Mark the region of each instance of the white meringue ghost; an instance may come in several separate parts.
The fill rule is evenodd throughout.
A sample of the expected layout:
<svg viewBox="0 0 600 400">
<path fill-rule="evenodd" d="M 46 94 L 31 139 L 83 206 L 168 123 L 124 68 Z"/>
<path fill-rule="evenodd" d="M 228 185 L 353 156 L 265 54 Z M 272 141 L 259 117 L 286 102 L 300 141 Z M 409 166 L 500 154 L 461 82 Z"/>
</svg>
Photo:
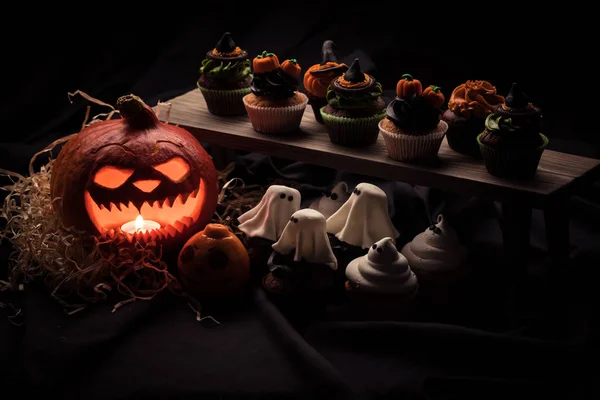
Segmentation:
<svg viewBox="0 0 600 400">
<path fill-rule="evenodd" d="M 455 270 L 459 267 L 467 256 L 467 250 L 460 242 L 458 237 L 454 229 L 450 227 L 443 215 L 439 215 L 436 223 L 419 234 L 402 248 L 401 252 L 407 259 L 411 267 L 417 275 L 422 274 L 432 274 L 448 272 Z"/>
<path fill-rule="evenodd" d="M 396 239 L 399 235 L 389 216 L 387 197 L 384 191 L 375 185 L 367 183 L 359 183 L 347 201 L 332 215 L 327 219 L 327 232 L 335 235 L 340 240 L 351 245 L 367 248 L 382 238 L 389 237 Z"/>
<path fill-rule="evenodd" d="M 267 190 L 259 203 L 255 207 L 238 217 L 239 224 L 238 228 L 249 237 L 258 237 L 267 239 L 273 241 L 277 241 L 281 235 L 292 214 L 300 209 L 301 197 L 300 192 L 296 189 L 281 185 L 271 185 Z"/>
<path fill-rule="evenodd" d="M 366 255 L 357 258 L 350 262 L 347 267 L 345 273 L 348 279 L 356 289 L 366 292 L 389 295 L 411 295 L 416 293 L 418 289 L 418 285 L 417 278 L 412 271 L 406 258 L 397 251 L 394 241 L 391 237 L 386 237 L 373 244 Z"/>
<path fill-rule="evenodd" d="M 338 182 L 331 191 L 323 195 L 311 203 L 310 208 L 317 210 L 327 219 L 333 214 L 347 201 L 350 196 L 346 182 Z"/>
<path fill-rule="evenodd" d="M 294 261 L 304 261 L 316 264 L 324 264 L 330 266 L 333 270 L 337 269 L 337 261 L 333 253 L 326 230 L 326 221 L 323 215 L 317 211 L 312 209 L 302 209 L 295 212 L 291 217 L 278 241 L 271 246 L 278 253 L 285 255 L 295 250 Z"/>
</svg>

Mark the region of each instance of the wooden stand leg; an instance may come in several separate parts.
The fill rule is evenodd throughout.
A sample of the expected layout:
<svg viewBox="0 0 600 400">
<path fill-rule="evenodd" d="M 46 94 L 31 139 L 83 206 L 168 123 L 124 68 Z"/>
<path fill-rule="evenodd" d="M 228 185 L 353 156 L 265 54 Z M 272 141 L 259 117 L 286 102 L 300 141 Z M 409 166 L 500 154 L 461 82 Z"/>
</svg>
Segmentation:
<svg viewBox="0 0 600 400">
<path fill-rule="evenodd" d="M 548 253 L 550 257 L 550 265 L 554 273 L 564 269 L 568 266 L 570 251 L 570 236 L 569 219 L 570 221 L 568 196 L 564 195 L 559 195 L 549 199 L 544 211 L 544 215 L 548 248 Z"/>
<path fill-rule="evenodd" d="M 524 273 L 529 259 L 530 251 L 530 233 L 532 212 L 532 208 L 527 204 L 519 204 L 511 202 L 503 202 L 501 206 L 502 213 L 501 220 L 501 225 L 505 255 L 510 269 L 520 274 Z"/>
<path fill-rule="evenodd" d="M 521 297 L 521 290 L 523 283 L 527 281 L 528 265 L 530 254 L 530 231 L 531 225 L 532 209 L 529 204 L 518 204 L 515 202 L 504 202 L 500 205 L 502 214 L 500 219 L 502 232 L 505 257 L 504 269 L 499 277 L 500 282 L 504 283 L 505 295 L 505 311 L 507 319 L 507 323 L 511 324 L 516 322 L 519 317 L 519 300 Z"/>
</svg>

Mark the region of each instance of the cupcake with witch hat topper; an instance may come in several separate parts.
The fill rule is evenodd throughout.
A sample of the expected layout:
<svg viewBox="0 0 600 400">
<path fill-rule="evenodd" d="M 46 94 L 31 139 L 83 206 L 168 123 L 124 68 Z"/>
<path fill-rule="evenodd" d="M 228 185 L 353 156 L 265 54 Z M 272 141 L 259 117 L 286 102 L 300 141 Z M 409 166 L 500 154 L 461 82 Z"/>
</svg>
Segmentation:
<svg viewBox="0 0 600 400">
<path fill-rule="evenodd" d="M 237 115 L 242 115 L 246 113 L 242 98 L 250 92 L 250 85 L 252 78 L 251 64 L 247 51 L 241 49 L 233 40 L 230 32 L 225 32 L 213 49 L 208 51 L 200 69 L 200 77 L 197 84 L 206 101 L 208 110 L 213 114 L 226 116 Z"/>
<path fill-rule="evenodd" d="M 313 110 L 315 118 L 318 122 L 323 123 L 323 119 L 320 112 L 321 107 L 325 106 L 327 103 L 326 97 L 329 86 L 333 80 L 345 72 L 349 68 L 346 64 L 338 62 L 337 58 L 334 51 L 336 47 L 335 43 L 331 40 L 325 40 L 322 46 L 322 59 L 320 63 L 311 66 L 304 75 L 303 82 L 306 93 L 309 99 L 309 103 Z"/>
<path fill-rule="evenodd" d="M 541 133 L 542 115 L 541 109 L 533 105 L 517 84 L 513 83 L 509 93 L 506 97 L 505 104 L 499 106 L 486 118 L 485 129 L 477 138 L 487 171 L 497 176 L 520 179 L 531 179 L 535 174 L 542 154 L 548 143 L 548 138 Z"/>
<path fill-rule="evenodd" d="M 389 156 L 395 160 L 410 162 L 433 158 L 436 156 L 448 127 L 447 123 L 441 120 L 440 116 L 442 112 L 440 107 L 444 104 L 445 98 L 439 87 L 432 85 L 423 90 L 421 82 L 408 74 L 404 74 L 397 84 L 396 91 L 397 97 L 389 103 L 386 109 L 386 116 L 379 124 L 379 128 L 384 138 Z"/>
<path fill-rule="evenodd" d="M 244 97 L 243 101 L 254 129 L 259 132 L 273 134 L 290 132 L 298 129 L 309 99 L 306 95 L 297 91 L 298 81 L 301 71 L 301 67 L 295 59 L 289 59 L 280 63 L 276 54 L 264 51 L 252 61 L 254 76 L 251 83 L 251 93 Z"/>
<path fill-rule="evenodd" d="M 362 72 L 358 58 L 356 58 L 346 72 L 332 81 L 326 94 L 327 105 L 321 108 L 321 115 L 332 143 L 350 146 L 366 146 L 376 142 L 378 135 L 378 122 L 385 117 L 385 103 L 381 96 L 383 92 L 381 85 L 373 76 Z"/>
</svg>

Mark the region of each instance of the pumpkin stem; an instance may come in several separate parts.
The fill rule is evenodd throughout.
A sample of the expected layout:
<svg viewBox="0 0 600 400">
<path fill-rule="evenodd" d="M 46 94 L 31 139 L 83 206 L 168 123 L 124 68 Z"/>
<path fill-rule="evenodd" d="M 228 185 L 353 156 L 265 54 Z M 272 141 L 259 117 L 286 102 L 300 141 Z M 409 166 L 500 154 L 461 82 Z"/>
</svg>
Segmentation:
<svg viewBox="0 0 600 400">
<path fill-rule="evenodd" d="M 404 74 L 403 73 L 402 78 L 408 81 L 412 81 L 413 79 L 412 75 L 410 74 Z"/>
<path fill-rule="evenodd" d="M 338 61 L 334 51 L 336 47 L 335 43 L 331 40 L 325 40 L 322 46 L 322 58 L 321 65 L 325 65 L 328 62 L 332 62 L 337 63 Z"/>
<path fill-rule="evenodd" d="M 431 90 L 435 92 L 438 92 L 441 88 L 437 86 L 433 85 L 431 85 Z"/>
<path fill-rule="evenodd" d="M 129 126 L 135 129 L 149 129 L 155 127 L 159 121 L 154 111 L 150 107 L 145 104 L 141 98 L 132 94 L 121 96 L 117 101 L 117 107 L 121 115 L 126 121 Z"/>
</svg>

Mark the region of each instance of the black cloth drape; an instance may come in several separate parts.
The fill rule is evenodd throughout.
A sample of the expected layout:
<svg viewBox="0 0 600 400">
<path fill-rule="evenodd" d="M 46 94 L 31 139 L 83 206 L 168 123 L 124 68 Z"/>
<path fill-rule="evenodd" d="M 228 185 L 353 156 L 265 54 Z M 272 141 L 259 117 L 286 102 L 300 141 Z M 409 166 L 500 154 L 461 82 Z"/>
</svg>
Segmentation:
<svg viewBox="0 0 600 400">
<path fill-rule="evenodd" d="M 571 262 L 557 286 L 547 281 L 546 244 L 542 214 L 534 209 L 531 237 L 533 252 L 529 268 L 516 276 L 508 273 L 502 254 L 496 203 L 440 191 L 251 154 L 239 153 L 234 174 L 250 183 L 282 178 L 298 181 L 305 203 L 340 179 L 352 185 L 368 180 L 386 190 L 394 222 L 406 242 L 430 225 L 440 212 L 451 217 L 461 238 L 470 251 L 473 274 L 459 304 L 405 321 L 378 321 L 353 315 L 344 304 L 331 304 L 320 312 L 281 309 L 255 284 L 232 305 L 215 306 L 206 310 L 223 324 L 215 328 L 196 321 L 185 300 L 165 293 L 150 302 L 136 302 L 111 313 L 114 298 L 69 317 L 45 290 L 34 283 L 18 293 L 0 292 L 0 383 L 3 390 L 54 398 L 150 399 L 155 398 L 318 398 L 497 399 L 528 395 L 534 398 L 591 398 L 597 343 L 597 267 L 600 263 L 600 185 L 595 185 L 570 200 L 572 246 Z M 0 107 L 6 130 L 0 148 L 0 167 L 24 173 L 32 154 L 60 136 L 77 131 L 88 103 L 79 98 L 69 105 L 65 92 L 80 89 L 112 104 L 119 95 L 133 92 L 152 104 L 193 89 L 202 57 L 226 29 L 232 31 L 235 39 L 253 55 L 267 48 L 284 58 L 295 57 L 304 68 L 319 61 L 322 40 L 334 39 L 345 62 L 361 56 L 361 64 L 381 82 L 390 98 L 399 75 L 408 71 L 426 83 L 441 85 L 447 98 L 453 87 L 468 79 L 488 79 L 503 93 L 514 79 L 524 83 L 532 99 L 545 110 L 545 128 L 553 149 L 598 157 L 598 136 L 590 136 L 589 113 L 583 118 L 575 117 L 588 103 L 561 98 L 549 77 L 569 76 L 577 48 L 558 48 L 553 40 L 523 40 L 543 36 L 548 39 L 565 34 L 544 29 L 545 20 L 534 26 L 528 18 L 486 22 L 464 15 L 444 14 L 436 35 L 428 12 L 412 21 L 391 12 L 365 13 L 361 28 L 336 4 L 320 4 L 317 12 L 307 4 L 295 11 L 274 7 L 270 13 L 253 6 L 240 15 L 223 12 L 221 4 L 206 5 L 202 13 L 187 12 L 156 27 L 143 18 L 116 17 L 111 23 L 123 25 L 119 30 L 93 18 L 81 26 L 86 36 L 56 21 L 47 21 L 35 42 L 11 41 L 15 56 L 7 89 L 12 106 Z M 2 266 L 6 265 L 10 244 L 1 243 Z M 21 311 L 15 320 L 7 318 L 15 314 L 12 306 Z M 105 111 L 94 105 L 92 113 Z M 520 29 L 497 28 L 515 25 Z"/>
</svg>

